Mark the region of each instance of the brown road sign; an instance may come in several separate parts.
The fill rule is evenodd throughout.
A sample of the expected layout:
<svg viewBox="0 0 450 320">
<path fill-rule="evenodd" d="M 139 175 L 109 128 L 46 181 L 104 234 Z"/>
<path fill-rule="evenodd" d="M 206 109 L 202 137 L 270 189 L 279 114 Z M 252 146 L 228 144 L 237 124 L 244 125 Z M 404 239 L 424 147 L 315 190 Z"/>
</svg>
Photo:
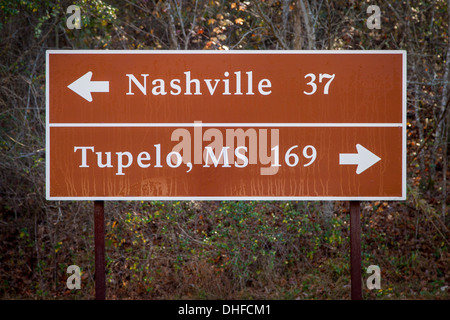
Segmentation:
<svg viewBox="0 0 450 320">
<path fill-rule="evenodd" d="M 47 198 L 55 200 L 112 199 L 184 199 L 338 200 L 406 199 L 406 51 L 234 51 L 230 52 L 180 51 L 47 51 Z"/>
</svg>

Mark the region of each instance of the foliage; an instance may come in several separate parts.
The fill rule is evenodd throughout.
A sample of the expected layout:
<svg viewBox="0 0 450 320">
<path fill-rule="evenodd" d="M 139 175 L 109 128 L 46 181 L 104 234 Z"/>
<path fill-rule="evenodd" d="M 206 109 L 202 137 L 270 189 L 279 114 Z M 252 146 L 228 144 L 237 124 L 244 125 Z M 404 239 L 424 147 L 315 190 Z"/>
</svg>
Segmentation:
<svg viewBox="0 0 450 320">
<path fill-rule="evenodd" d="M 408 199 L 404 202 L 363 202 L 362 218 L 363 271 L 371 264 L 379 265 L 382 271 L 382 289 L 363 292 L 368 299 L 448 299 L 449 267 L 448 167 L 450 115 L 448 99 L 449 61 L 449 7 L 446 1 L 387 1 L 380 4 L 382 19 L 381 30 L 366 28 L 368 1 L 342 1 L 269 0 L 261 1 L 186 0 L 79 0 L 0 0 L 0 298 L 57 299 L 90 299 L 93 295 L 93 205 L 89 202 L 51 202 L 45 200 L 45 49 L 66 49 L 227 50 L 328 49 L 371 50 L 403 49 L 408 51 Z M 108 202 L 106 206 L 106 234 L 108 298 L 127 299 L 220 298 L 339 299 L 349 297 L 348 208 L 344 202 L 166 202 L 149 202 Z M 82 290 L 68 290 L 65 285 L 67 267 L 73 263 L 82 268 Z M 81 7 L 82 29 L 66 28 L 67 7 L 73 4 Z"/>
</svg>

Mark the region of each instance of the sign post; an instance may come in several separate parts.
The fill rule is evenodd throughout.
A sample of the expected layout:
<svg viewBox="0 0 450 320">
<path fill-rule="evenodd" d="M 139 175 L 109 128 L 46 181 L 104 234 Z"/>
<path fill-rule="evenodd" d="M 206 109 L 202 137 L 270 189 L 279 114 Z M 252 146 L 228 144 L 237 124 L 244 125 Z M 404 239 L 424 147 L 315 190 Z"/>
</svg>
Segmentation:
<svg viewBox="0 0 450 320">
<path fill-rule="evenodd" d="M 351 272 L 351 300 L 362 300 L 362 295 L 361 254 L 361 238 L 360 234 L 361 230 L 360 223 L 360 201 L 350 201 L 350 232 Z"/>
<path fill-rule="evenodd" d="M 104 227 L 105 223 L 104 218 L 104 201 L 94 201 L 94 236 L 95 258 L 95 286 L 96 300 L 105 300 L 106 296 L 106 292 L 105 251 L 105 238 Z"/>
<path fill-rule="evenodd" d="M 351 202 L 352 267 L 360 261 L 359 216 L 359 201 L 406 199 L 406 51 L 142 51 L 48 50 L 47 54 L 46 183 L 48 200 L 181 200 L 278 200 L 293 201 L 342 200 Z M 352 278 L 361 287 L 360 266 Z"/>
</svg>

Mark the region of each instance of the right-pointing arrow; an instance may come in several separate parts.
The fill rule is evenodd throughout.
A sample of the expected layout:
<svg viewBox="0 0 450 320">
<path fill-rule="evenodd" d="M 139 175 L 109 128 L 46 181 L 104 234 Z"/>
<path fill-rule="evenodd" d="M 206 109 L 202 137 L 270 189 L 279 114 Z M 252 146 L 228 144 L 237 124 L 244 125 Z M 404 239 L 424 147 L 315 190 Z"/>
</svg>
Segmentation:
<svg viewBox="0 0 450 320">
<path fill-rule="evenodd" d="M 356 173 L 359 174 L 363 172 L 382 159 L 380 158 L 370 151 L 359 144 L 356 144 L 357 153 L 351 154 L 347 154 L 343 153 L 339 154 L 339 165 L 357 165 Z"/>
</svg>

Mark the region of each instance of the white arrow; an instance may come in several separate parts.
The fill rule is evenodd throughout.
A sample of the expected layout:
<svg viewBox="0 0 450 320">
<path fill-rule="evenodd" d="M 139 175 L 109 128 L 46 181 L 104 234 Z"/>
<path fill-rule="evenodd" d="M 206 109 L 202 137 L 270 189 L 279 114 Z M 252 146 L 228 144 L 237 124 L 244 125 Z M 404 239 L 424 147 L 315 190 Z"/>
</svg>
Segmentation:
<svg viewBox="0 0 450 320">
<path fill-rule="evenodd" d="M 339 165 L 357 165 L 356 173 L 359 174 L 363 172 L 382 159 L 359 144 L 356 144 L 357 153 L 353 154 L 347 154 L 343 153 L 339 154 Z"/>
<path fill-rule="evenodd" d="M 92 99 L 91 92 L 109 92 L 109 81 L 91 81 L 92 74 L 91 70 L 78 79 L 69 85 L 68 84 L 68 88 L 72 90 L 79 95 L 88 101 L 92 103 Z"/>
</svg>

